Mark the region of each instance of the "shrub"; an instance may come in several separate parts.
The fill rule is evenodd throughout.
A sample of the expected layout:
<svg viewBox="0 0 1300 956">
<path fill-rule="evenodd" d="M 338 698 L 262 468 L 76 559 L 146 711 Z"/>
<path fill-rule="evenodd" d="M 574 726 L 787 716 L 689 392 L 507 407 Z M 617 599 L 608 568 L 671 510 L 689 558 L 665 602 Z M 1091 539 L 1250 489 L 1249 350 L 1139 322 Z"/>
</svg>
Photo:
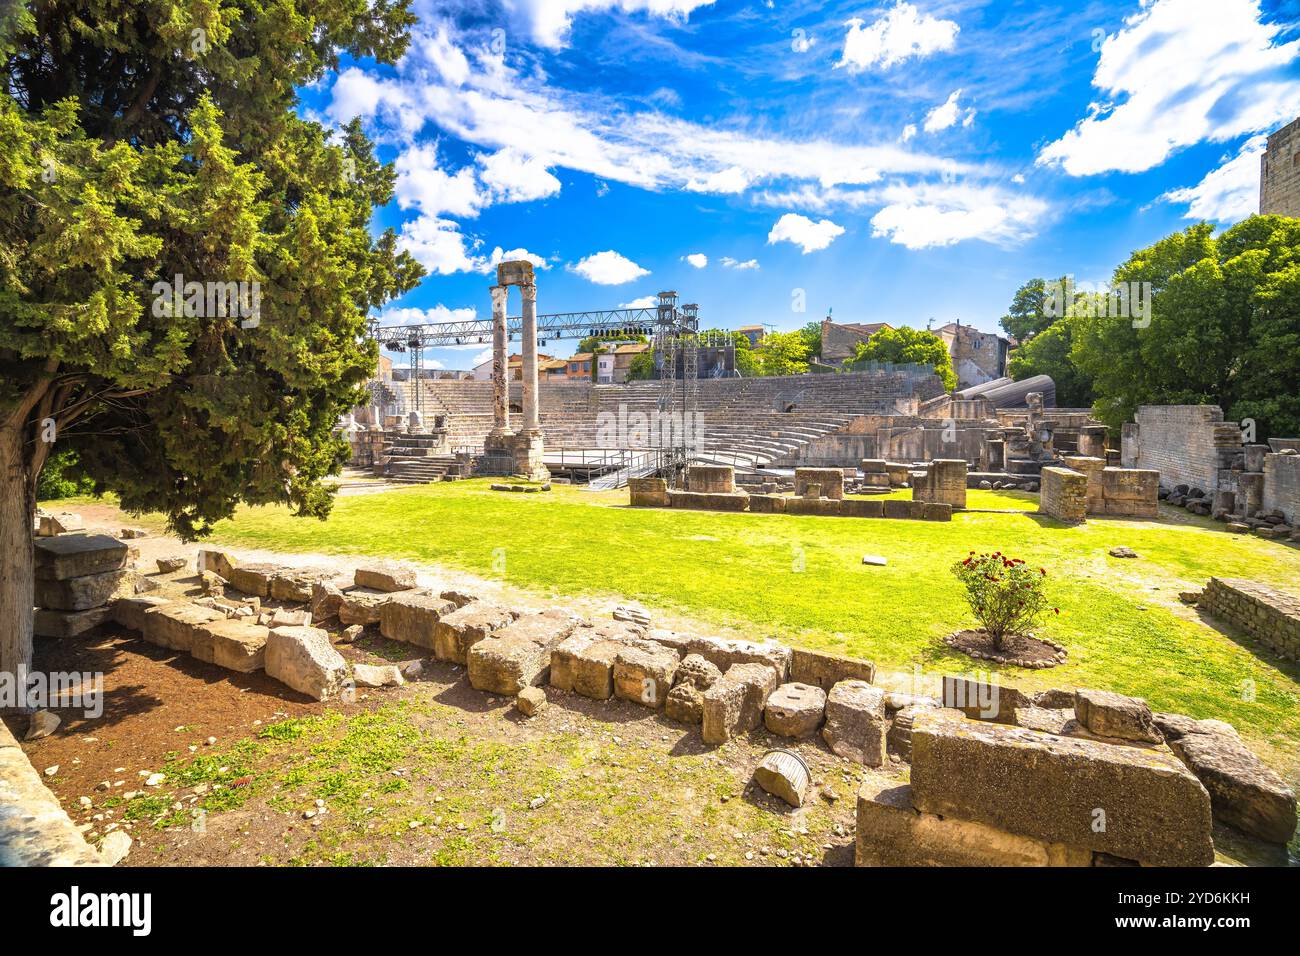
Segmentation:
<svg viewBox="0 0 1300 956">
<path fill-rule="evenodd" d="M 1026 633 L 1049 610 L 1059 614 L 1059 609 L 1049 607 L 1046 596 L 1046 569 L 1032 568 L 1022 559 L 1008 557 L 998 552 L 980 555 L 972 550 L 967 558 L 953 565 L 952 572 L 965 585 L 967 601 L 982 627 L 990 637 L 995 648 L 1001 649 L 1006 634 Z"/>
</svg>

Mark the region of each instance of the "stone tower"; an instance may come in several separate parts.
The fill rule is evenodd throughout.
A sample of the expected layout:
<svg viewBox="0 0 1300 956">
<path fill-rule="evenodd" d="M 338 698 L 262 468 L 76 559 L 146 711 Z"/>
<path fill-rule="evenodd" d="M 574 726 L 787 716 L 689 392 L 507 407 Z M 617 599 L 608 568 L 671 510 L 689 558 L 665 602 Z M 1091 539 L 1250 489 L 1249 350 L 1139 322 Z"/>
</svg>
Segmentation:
<svg viewBox="0 0 1300 956">
<path fill-rule="evenodd" d="M 1300 118 L 1268 136 L 1266 151 L 1261 160 L 1260 213 L 1300 217 Z"/>
</svg>

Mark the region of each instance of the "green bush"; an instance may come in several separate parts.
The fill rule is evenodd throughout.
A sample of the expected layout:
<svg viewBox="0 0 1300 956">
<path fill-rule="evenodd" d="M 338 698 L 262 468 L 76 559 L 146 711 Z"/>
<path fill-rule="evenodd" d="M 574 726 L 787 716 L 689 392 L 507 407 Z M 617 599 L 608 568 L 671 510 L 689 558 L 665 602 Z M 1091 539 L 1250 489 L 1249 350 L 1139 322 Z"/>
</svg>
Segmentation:
<svg viewBox="0 0 1300 956">
<path fill-rule="evenodd" d="M 37 499 L 41 501 L 68 498 L 95 493 L 93 480 L 81 473 L 76 454 L 71 448 L 50 454 L 42 469 L 37 484 Z"/>
<path fill-rule="evenodd" d="M 1006 634 L 1026 634 L 1049 610 L 1059 614 L 1059 609 L 1049 607 L 1046 595 L 1046 569 L 1031 569 L 1023 559 L 1010 558 L 998 552 L 981 554 L 971 551 L 967 558 L 953 565 L 952 572 L 965 585 L 967 602 L 996 649 L 1001 649 Z"/>
</svg>

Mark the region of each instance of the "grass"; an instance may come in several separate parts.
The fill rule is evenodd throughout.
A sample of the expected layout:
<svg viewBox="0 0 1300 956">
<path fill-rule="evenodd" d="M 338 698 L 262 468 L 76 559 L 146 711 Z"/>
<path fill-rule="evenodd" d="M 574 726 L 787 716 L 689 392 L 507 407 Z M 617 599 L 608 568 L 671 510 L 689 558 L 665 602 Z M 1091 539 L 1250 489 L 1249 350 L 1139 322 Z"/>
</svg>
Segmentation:
<svg viewBox="0 0 1300 956">
<path fill-rule="evenodd" d="M 1247 577 L 1300 594 L 1300 550 L 1286 544 L 1224 533 L 1220 525 L 1170 510 L 1161 521 L 1095 519 L 1073 529 L 1031 513 L 1037 496 L 1018 492 L 970 491 L 968 507 L 1003 512 L 958 514 L 951 523 L 631 509 L 625 491 L 596 493 L 559 485 L 543 496 L 493 492 L 477 479 L 339 498 L 327 522 L 293 518 L 284 508 L 245 508 L 215 529 L 215 541 L 273 550 L 395 557 L 458 568 L 552 595 L 606 595 L 688 615 L 747 635 L 867 657 L 884 670 L 956 673 L 988 668 L 944 647 L 941 637 L 973 623 L 949 566 L 972 550 L 1000 550 L 1048 569 L 1051 599 L 1061 610 L 1040 632 L 1068 646 L 1069 663 L 1046 672 L 1003 667 L 1002 680 L 1024 688 L 1092 686 L 1145 697 L 1157 709 L 1229 720 L 1264 747 L 1264 756 L 1285 772 L 1294 769 L 1300 735 L 1300 670 L 1214 630 L 1176 600 L 1178 591 L 1203 587 L 1210 576 Z M 1106 551 L 1121 544 L 1137 550 L 1139 559 L 1112 559 Z M 885 555 L 888 567 L 863 566 L 863 554 Z"/>
</svg>

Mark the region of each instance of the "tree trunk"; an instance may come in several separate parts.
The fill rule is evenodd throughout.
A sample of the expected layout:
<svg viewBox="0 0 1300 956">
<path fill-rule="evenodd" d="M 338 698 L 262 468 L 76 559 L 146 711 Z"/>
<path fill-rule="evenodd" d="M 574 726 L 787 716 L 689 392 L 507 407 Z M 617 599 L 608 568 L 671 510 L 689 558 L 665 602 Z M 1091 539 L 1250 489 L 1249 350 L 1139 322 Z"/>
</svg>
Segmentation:
<svg viewBox="0 0 1300 956">
<path fill-rule="evenodd" d="M 0 672 L 14 675 L 15 682 L 20 667 L 29 673 L 32 663 L 34 576 L 34 554 L 32 531 L 35 509 L 34 486 L 29 480 L 29 469 L 24 453 L 23 432 L 16 428 L 0 427 Z"/>
</svg>

